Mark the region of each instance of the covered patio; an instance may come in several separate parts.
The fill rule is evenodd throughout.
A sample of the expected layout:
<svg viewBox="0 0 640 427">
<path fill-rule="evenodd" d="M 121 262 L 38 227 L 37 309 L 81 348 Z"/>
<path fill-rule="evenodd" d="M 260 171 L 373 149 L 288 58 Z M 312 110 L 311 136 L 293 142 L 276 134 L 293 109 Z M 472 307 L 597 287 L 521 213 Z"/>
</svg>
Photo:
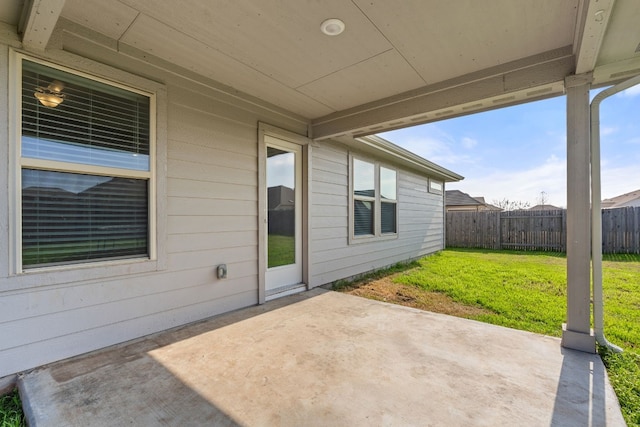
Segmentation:
<svg viewBox="0 0 640 427">
<path fill-rule="evenodd" d="M 244 102 L 247 109 L 266 108 L 280 125 L 319 144 L 329 140 L 349 142 L 351 138 L 562 95 L 567 95 L 567 229 L 568 281 L 567 320 L 562 342 L 565 347 L 594 353 L 596 340 L 590 322 L 591 202 L 590 170 L 600 171 L 599 156 L 591 151 L 591 122 L 588 90 L 629 80 L 640 73 L 640 9 L 634 0 L 509 1 L 475 2 L 364 2 L 237 2 L 232 6 L 210 7 L 196 0 L 177 11 L 171 2 L 132 0 L 113 1 L 37 0 L 8 2 L 0 11 L 2 21 L 8 23 L 3 39 L 9 44 L 40 55 L 60 50 L 122 68 L 141 75 L 153 75 L 152 70 L 161 70 L 165 82 L 177 75 L 186 79 L 192 91 L 213 91 L 227 103 Z M 258 302 L 264 302 L 264 278 L 260 272 Z M 308 288 L 320 285 L 305 277 Z M 264 270 L 264 260 L 259 259 L 259 271 Z"/>
<path fill-rule="evenodd" d="M 318 289 L 217 317 L 130 343 L 41 368 L 20 377 L 19 384 L 31 426 L 191 425 L 370 426 L 375 425 L 574 426 L 625 426 L 622 414 L 599 356 L 559 347 L 559 339 Z"/>
<path fill-rule="evenodd" d="M 32 425 L 187 425 L 191 424 L 250 425 L 625 425 L 596 349 L 598 311 L 592 326 L 590 172 L 601 167 L 591 145 L 590 89 L 626 81 L 640 74 L 640 8 L 635 0 L 363 1 L 241 0 L 230 2 L 139 0 L 11 0 L 0 4 L 0 75 L 7 84 L 0 92 L 0 143 L 1 174 L 0 247 L 0 329 L 10 338 L 0 344 L 0 385 L 7 386 L 21 371 L 19 382 Z M 567 101 L 567 317 L 561 340 L 312 289 L 392 263 L 369 259 L 365 245 L 349 243 L 351 151 L 368 155 L 372 149 L 358 137 L 563 95 Z M 31 169 L 61 174 L 86 173 L 86 164 L 21 156 L 20 82 L 28 61 L 64 75 L 75 73 L 149 99 L 151 159 L 145 171 L 99 169 L 95 174 L 147 180 L 145 234 L 149 241 L 141 258 L 29 267 L 22 262 L 21 171 Z M 326 151 L 315 164 L 325 168 L 324 182 L 313 182 L 313 164 L 306 162 L 300 238 L 297 288 L 308 292 L 266 303 L 266 129 L 283 133 L 308 153 Z M 63 99 L 54 80 L 22 95 L 39 100 L 44 90 L 59 104 Z M 314 183 L 331 197 L 332 204 L 312 204 Z M 332 244 L 324 246 L 325 224 L 331 224 Z M 41 366 L 108 347 L 83 358 Z M 392 144 L 380 150 L 394 164 Z M 401 253 L 407 260 L 420 252 Z M 386 253 L 385 246 L 369 253 Z"/>
</svg>

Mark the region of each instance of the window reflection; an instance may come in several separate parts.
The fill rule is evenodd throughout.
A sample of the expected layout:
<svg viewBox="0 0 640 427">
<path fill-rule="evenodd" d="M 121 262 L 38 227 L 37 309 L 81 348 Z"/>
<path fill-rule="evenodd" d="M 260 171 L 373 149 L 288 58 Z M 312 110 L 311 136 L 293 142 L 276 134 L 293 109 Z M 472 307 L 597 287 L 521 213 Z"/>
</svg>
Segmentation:
<svg viewBox="0 0 640 427">
<path fill-rule="evenodd" d="M 354 171 L 353 175 L 354 195 L 370 197 L 375 197 L 375 164 L 355 159 L 353 161 L 353 167 Z"/>
<path fill-rule="evenodd" d="M 35 138 L 27 136 L 23 136 L 21 142 L 22 156 L 30 158 L 68 162 L 79 163 L 90 165 L 102 166 L 145 171 L 150 170 L 149 155 L 116 150 L 79 144 L 49 140 L 41 138 Z"/>
<path fill-rule="evenodd" d="M 268 230 L 267 255 L 269 268 L 285 265 L 295 264 L 295 232 L 296 228 L 295 217 L 295 154 L 272 147 L 267 147 L 267 194 L 268 216 Z"/>
<path fill-rule="evenodd" d="M 381 198 L 385 199 L 394 200 L 396 199 L 396 171 L 382 167 L 380 167 L 380 180 Z"/>
<path fill-rule="evenodd" d="M 22 169 L 22 247 L 23 266 L 42 266 L 86 261 L 94 259 L 123 258 L 148 254 L 148 184 L 146 180 L 140 179 L 98 176 L 50 171 Z"/>
</svg>

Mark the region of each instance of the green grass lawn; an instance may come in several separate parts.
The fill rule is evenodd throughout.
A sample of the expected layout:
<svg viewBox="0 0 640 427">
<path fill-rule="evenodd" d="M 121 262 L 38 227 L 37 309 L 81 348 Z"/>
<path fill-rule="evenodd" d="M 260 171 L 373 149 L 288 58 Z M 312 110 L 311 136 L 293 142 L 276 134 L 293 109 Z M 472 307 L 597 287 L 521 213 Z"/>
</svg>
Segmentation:
<svg viewBox="0 0 640 427">
<path fill-rule="evenodd" d="M 563 254 L 499 251 L 449 249 L 417 261 L 419 266 L 398 275 L 394 281 L 429 291 L 446 294 L 456 302 L 480 308 L 479 313 L 465 316 L 485 322 L 555 336 L 561 336 L 561 326 L 566 316 L 566 258 Z M 640 255 L 612 255 L 605 257 L 603 265 L 605 312 L 605 334 L 610 341 L 624 348 L 625 352 L 621 354 L 608 353 L 603 347 L 600 352 L 621 405 L 625 419 L 629 426 L 640 426 Z"/>
<path fill-rule="evenodd" d="M 549 253 L 534 253 L 522 252 L 449 249 L 412 263 L 409 270 L 401 266 L 387 270 L 387 274 L 401 272 L 394 280 L 423 291 L 445 294 L 458 303 L 483 309 L 465 316 L 476 320 L 554 336 L 561 336 L 561 324 L 565 321 L 566 301 L 566 259 L 564 255 Z M 625 349 L 623 354 L 615 354 L 600 349 L 611 382 L 619 399 L 624 417 L 629 426 L 640 427 L 640 255 L 613 255 L 606 256 L 603 263 L 605 311 L 605 332 L 609 340 Z M 0 427 L 24 426 L 17 392 L 0 398 Z M 282 253 L 281 261 L 291 257 L 291 238 L 277 239 L 284 236 L 270 236 L 269 244 L 274 248 L 281 248 L 273 254 Z M 379 278 L 385 274 L 378 272 L 370 277 Z"/>
<path fill-rule="evenodd" d="M 20 399 L 17 390 L 14 390 L 13 392 L 7 395 L 0 397 L 0 427 L 22 427 L 26 425 L 23 414 Z"/>
<path fill-rule="evenodd" d="M 271 234 L 268 237 L 267 247 L 268 249 L 268 268 L 291 264 L 295 263 L 295 241 L 294 236 L 275 235 Z"/>
</svg>

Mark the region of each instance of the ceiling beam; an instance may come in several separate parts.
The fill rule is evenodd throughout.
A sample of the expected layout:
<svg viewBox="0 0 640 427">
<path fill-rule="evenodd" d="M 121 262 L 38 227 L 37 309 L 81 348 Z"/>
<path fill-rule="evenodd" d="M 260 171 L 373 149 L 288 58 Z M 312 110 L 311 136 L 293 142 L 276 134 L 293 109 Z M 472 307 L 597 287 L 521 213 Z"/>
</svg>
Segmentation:
<svg viewBox="0 0 640 427">
<path fill-rule="evenodd" d="M 26 1 L 19 26 L 19 30 L 22 34 L 22 41 L 24 49 L 35 51 L 44 51 L 49 41 L 64 6 L 65 0 L 33 0 Z"/>
<path fill-rule="evenodd" d="M 577 75 L 593 71 L 595 67 L 602 44 L 608 23 L 611 16 L 615 0 L 585 0 L 582 6 L 582 14 L 578 16 L 578 21 L 576 25 L 576 34 L 574 38 L 574 43 L 576 59 L 576 69 L 575 74 Z"/>
<path fill-rule="evenodd" d="M 575 68 L 575 59 L 571 45 L 561 48 L 428 86 L 322 117 L 312 121 L 312 139 L 319 140 L 347 134 L 356 135 L 370 134 L 377 131 L 409 126 L 434 121 L 436 113 L 438 120 L 462 114 L 455 108 L 466 104 L 465 114 L 496 108 L 498 103 L 504 106 L 522 102 L 513 95 L 524 91 L 530 97 L 539 99 L 542 94 L 536 88 L 550 87 L 559 82 L 563 82 L 566 76 L 573 73 Z"/>
</svg>

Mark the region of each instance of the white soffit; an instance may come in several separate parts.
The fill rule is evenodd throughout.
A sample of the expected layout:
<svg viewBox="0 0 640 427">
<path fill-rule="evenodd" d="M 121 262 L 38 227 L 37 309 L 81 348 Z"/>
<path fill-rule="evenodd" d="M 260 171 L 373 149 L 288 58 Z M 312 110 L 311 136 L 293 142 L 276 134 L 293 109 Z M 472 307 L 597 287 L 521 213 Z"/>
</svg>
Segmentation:
<svg viewBox="0 0 640 427">
<path fill-rule="evenodd" d="M 640 52 L 638 48 L 640 44 L 640 3 L 636 0 L 617 0 L 614 4 L 614 8 L 612 12 L 597 62 L 597 66 L 633 58 L 640 58 Z"/>
<path fill-rule="evenodd" d="M 601 45 L 594 73 L 594 84 L 600 84 L 630 78 L 640 73 L 640 2 L 636 0 L 616 0 L 608 22 L 604 38 Z"/>
<path fill-rule="evenodd" d="M 179 3 L 159 0 L 69 0 L 62 17 L 130 46 L 254 96 L 313 119 L 425 86 L 569 45 L 573 37 L 578 0 L 542 0 L 534 8 L 529 0 L 493 0 L 489 2 L 463 1 L 459 2 L 411 0 L 376 2 L 332 0 L 320 2 L 293 0 L 240 0 L 216 5 L 200 0 L 183 0 Z M 346 30 L 337 37 L 326 37 L 318 28 L 326 18 L 339 18 L 345 22 Z"/>
<path fill-rule="evenodd" d="M 397 94 L 399 90 L 403 92 L 424 86 L 424 81 L 410 65 L 401 59 L 396 50 L 389 50 L 367 61 L 339 71 L 300 87 L 298 90 L 319 101 L 337 111 L 349 108 Z"/>
<path fill-rule="evenodd" d="M 175 72 L 187 70 L 237 90 L 234 96 L 244 93 L 310 119 L 315 137 L 365 132 L 399 127 L 561 94 L 557 84 L 576 71 L 594 72 L 595 84 L 602 84 L 640 73 L 640 2 L 636 0 L 428 0 L 323 0 L 242 0 L 214 3 L 203 0 L 64 0 L 32 0 L 31 14 L 44 4 L 64 5 L 58 25 L 83 39 L 94 33 L 113 41 L 110 46 L 128 55 L 140 51 L 139 59 L 155 57 L 173 67 Z M 0 19 L 8 25 L 16 25 L 16 14 L 24 0 L 0 1 Z M 321 33 L 320 24 L 328 18 L 340 18 L 347 26 L 343 33 L 332 38 Z M 31 44 L 32 49 L 48 40 L 51 25 L 47 23 L 27 31 L 25 46 L 37 35 L 41 40 Z M 72 23 L 88 30 L 73 33 Z M 46 18 L 55 24 L 55 12 Z"/>
<path fill-rule="evenodd" d="M 137 25 L 132 25 L 120 40 L 123 43 L 182 67 L 251 95 L 270 102 L 306 116 L 318 114 L 327 114 L 331 109 L 304 94 L 300 93 L 252 68 L 244 66 L 241 62 L 177 30 L 167 27 L 160 22 L 146 15 L 140 15 L 136 20 Z M 188 45 L 190 49 L 183 48 Z"/>
<path fill-rule="evenodd" d="M 20 18 L 22 12 L 23 6 L 23 0 L 18 1 L 0 1 L 0 21 L 8 24 L 12 24 L 16 25 Z"/>
<path fill-rule="evenodd" d="M 65 18 L 84 26 L 115 40 L 119 40 L 122 35 L 127 31 L 139 14 L 137 10 L 120 3 L 115 4 L 109 1 L 83 0 L 66 0 L 62 14 Z M 95 19 L 96 15 L 100 19 Z"/>
<path fill-rule="evenodd" d="M 308 1 L 240 0 L 213 3 L 201 0 L 161 1 L 137 0 L 120 0 L 141 12 L 203 43 L 213 47 L 222 53 L 292 88 L 298 87 L 337 71 L 353 65 L 392 49 L 391 45 L 384 36 L 351 1 L 339 0 Z M 329 37 L 320 32 L 320 25 L 327 18 L 339 18 L 346 23 L 348 30 L 336 37 Z"/>
<path fill-rule="evenodd" d="M 394 47 L 417 71 L 428 85 L 572 44 L 578 0 L 492 0 L 488 1 L 468 0 L 418 0 L 384 1 L 354 0 L 358 6 L 384 34 Z"/>
</svg>

